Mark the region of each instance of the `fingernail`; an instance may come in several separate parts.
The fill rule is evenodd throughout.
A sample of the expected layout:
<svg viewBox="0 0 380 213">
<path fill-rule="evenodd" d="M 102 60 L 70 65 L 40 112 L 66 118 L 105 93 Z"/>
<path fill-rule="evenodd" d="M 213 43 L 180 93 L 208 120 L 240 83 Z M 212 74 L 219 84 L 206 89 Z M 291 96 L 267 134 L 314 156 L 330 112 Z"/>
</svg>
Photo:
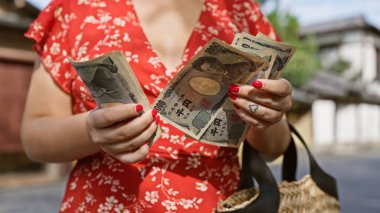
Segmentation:
<svg viewBox="0 0 380 213">
<path fill-rule="evenodd" d="M 136 112 L 139 113 L 143 110 L 143 106 L 141 104 L 137 104 L 136 107 Z"/>
<path fill-rule="evenodd" d="M 240 86 L 232 84 L 231 86 L 230 84 L 229 91 L 232 93 L 239 93 L 240 88 L 238 87 Z"/>
<path fill-rule="evenodd" d="M 158 112 L 156 109 L 153 109 L 151 113 L 152 113 L 153 120 L 154 119 L 156 119 L 156 116 Z"/>
<path fill-rule="evenodd" d="M 235 104 L 234 104 L 233 103 L 233 107 L 238 110 L 241 108 L 237 105 Z"/>
<path fill-rule="evenodd" d="M 228 95 L 232 100 L 236 100 L 238 96 L 231 93 L 228 93 Z"/>
<path fill-rule="evenodd" d="M 254 81 L 253 81 L 252 85 L 254 88 L 261 89 L 263 87 L 263 83 L 261 81 L 257 80 L 256 80 Z"/>
<path fill-rule="evenodd" d="M 160 123 L 160 116 L 157 115 L 155 118 L 155 122 L 158 126 Z"/>
<path fill-rule="evenodd" d="M 150 146 L 150 142 L 149 141 L 145 143 L 147 144 L 145 145 L 148 145 L 148 148 Z"/>
</svg>

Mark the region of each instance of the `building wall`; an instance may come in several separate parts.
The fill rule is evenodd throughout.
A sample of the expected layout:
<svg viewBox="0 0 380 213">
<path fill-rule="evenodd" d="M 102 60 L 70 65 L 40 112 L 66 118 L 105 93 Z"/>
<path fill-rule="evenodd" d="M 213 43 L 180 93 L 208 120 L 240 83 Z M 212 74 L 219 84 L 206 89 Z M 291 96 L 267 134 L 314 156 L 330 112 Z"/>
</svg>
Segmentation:
<svg viewBox="0 0 380 213">
<path fill-rule="evenodd" d="M 313 143 L 317 146 L 340 144 L 353 144 L 376 143 L 380 143 L 380 106 L 369 104 L 338 104 L 331 100 L 318 100 L 313 103 L 312 108 Z"/>
<path fill-rule="evenodd" d="M 25 102 L 27 92 L 32 72 L 32 65 L 16 63 L 14 62 L 0 61 L 0 84 L 2 88 L 0 92 L 0 148 L 1 152 L 18 152 L 22 150 L 20 139 L 20 128 Z"/>
<path fill-rule="evenodd" d="M 360 142 L 365 143 L 379 143 L 380 141 L 380 106 L 378 105 L 363 104 L 359 104 L 357 108 L 358 112 L 358 121 L 361 128 L 358 136 L 360 138 Z"/>
<path fill-rule="evenodd" d="M 358 30 L 337 34 L 331 35 L 322 35 L 323 38 L 319 38 L 319 42 L 325 42 L 326 45 L 322 44 L 320 54 L 319 54 L 323 65 L 327 67 L 331 66 L 335 62 L 340 59 L 342 59 L 351 63 L 351 67 L 345 72 L 345 77 L 351 78 L 357 75 L 361 75 L 363 82 L 371 82 L 375 79 L 377 66 L 376 63 L 377 62 L 376 55 L 376 46 L 378 42 L 378 38 L 373 34 Z M 328 40 L 336 40 L 339 39 L 339 45 L 328 45 Z"/>
<path fill-rule="evenodd" d="M 300 133 L 304 139 L 306 143 L 312 144 L 313 142 L 313 138 L 312 119 L 312 115 L 311 111 L 307 111 L 307 112 L 300 115 L 292 118 L 288 117 L 290 122 L 291 122 Z"/>
<path fill-rule="evenodd" d="M 337 105 L 336 124 L 336 139 L 337 143 L 360 143 L 361 140 L 359 136 L 362 129 L 359 122 L 359 116 L 358 112 L 357 105 L 353 104 L 339 104 Z"/>
<path fill-rule="evenodd" d="M 347 144 L 374 143 L 380 143 L 380 106 L 376 105 L 362 104 L 337 104 L 331 100 L 318 100 L 312 106 L 313 128 L 314 136 L 313 138 L 316 145 Z M 373 33 L 360 30 L 349 31 L 323 35 L 318 39 L 322 46 L 320 53 L 320 57 L 323 65 L 327 67 L 331 66 L 337 60 L 342 59 L 351 63 L 351 67 L 343 74 L 348 79 L 356 76 L 361 77 L 362 83 L 367 84 L 376 80 L 377 62 L 376 49 L 380 47 L 379 36 Z M 380 91 L 375 92 L 380 95 Z"/>
<path fill-rule="evenodd" d="M 334 102 L 330 100 L 316 100 L 312 105 L 312 117 L 313 137 L 313 141 L 316 146 L 325 145 L 330 145 L 334 143 L 336 138 L 335 133 L 335 125 L 336 107 Z"/>
<path fill-rule="evenodd" d="M 0 83 L 2 90 L 0 90 L 0 153 L 22 153 L 22 149 L 20 137 L 20 127 L 27 93 L 33 68 L 33 60 L 37 57 L 32 48 L 32 42 L 24 37 L 23 35 L 26 29 L 20 29 L 3 26 L 0 26 Z"/>
<path fill-rule="evenodd" d="M 377 56 L 375 38 L 370 34 L 366 34 L 366 35 L 363 40 L 362 44 L 362 56 L 363 60 L 362 69 L 363 70 L 362 77 L 362 81 L 366 83 L 368 83 L 374 81 L 376 77 L 377 67 Z"/>
<path fill-rule="evenodd" d="M 24 30 L 20 30 L 4 27 L 0 27 L 0 83 L 2 90 L 0 90 L 0 153 L 9 152 L 22 152 L 20 136 L 20 128 L 22 115 L 24 108 L 26 96 L 33 68 L 33 61 L 36 56 L 32 49 L 32 43 L 23 36 Z"/>
</svg>

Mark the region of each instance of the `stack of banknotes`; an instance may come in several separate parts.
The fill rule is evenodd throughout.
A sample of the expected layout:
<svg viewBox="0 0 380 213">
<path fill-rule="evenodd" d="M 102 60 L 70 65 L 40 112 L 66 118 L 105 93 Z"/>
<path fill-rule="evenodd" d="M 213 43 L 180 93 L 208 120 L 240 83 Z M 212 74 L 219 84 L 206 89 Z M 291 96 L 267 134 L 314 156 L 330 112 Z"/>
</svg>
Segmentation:
<svg viewBox="0 0 380 213">
<path fill-rule="evenodd" d="M 277 79 L 293 55 L 296 49 L 294 46 L 272 40 L 261 33 L 255 36 L 245 33 L 237 33 L 231 45 L 214 38 L 209 41 L 176 75 L 163 90 L 151 106 L 149 102 L 122 52 L 114 51 L 89 61 L 77 62 L 69 59 L 100 108 L 112 106 L 118 104 L 139 103 L 143 105 L 145 111 L 153 108 L 158 109 L 161 119 L 184 132 L 187 136 L 203 142 L 223 146 L 237 147 L 245 138 L 249 126 L 243 122 L 236 113 L 228 96 L 228 89 L 231 84 L 250 84 L 257 79 Z M 151 140 L 151 145 L 159 138 L 161 131 L 159 127 Z"/>
</svg>

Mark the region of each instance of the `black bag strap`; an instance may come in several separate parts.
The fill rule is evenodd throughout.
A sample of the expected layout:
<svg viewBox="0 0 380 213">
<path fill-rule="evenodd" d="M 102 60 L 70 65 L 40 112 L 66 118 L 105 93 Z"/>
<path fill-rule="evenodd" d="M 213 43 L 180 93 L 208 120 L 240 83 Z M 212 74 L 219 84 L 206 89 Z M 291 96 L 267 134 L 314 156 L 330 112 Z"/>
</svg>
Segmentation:
<svg viewBox="0 0 380 213">
<path fill-rule="evenodd" d="M 317 186 L 321 189 L 326 193 L 337 199 L 338 199 L 338 195 L 336 182 L 335 178 L 326 173 L 319 165 L 307 145 L 303 138 L 300 134 L 295 128 L 292 124 L 288 123 L 289 128 L 292 133 L 298 138 L 305 148 L 307 152 L 309 160 L 310 170 L 310 175 L 312 179 L 316 182 Z M 295 177 L 296 165 L 292 162 L 297 161 L 295 156 L 291 154 L 286 155 L 285 153 L 283 164 L 283 180 L 287 180 L 284 178 L 289 178 L 288 181 L 294 181 L 293 177 Z M 295 145 L 293 138 L 291 138 L 291 143 L 295 150 Z M 293 148 L 289 146 L 286 152 L 291 152 Z M 289 173 L 285 177 L 284 173 Z"/>
<path fill-rule="evenodd" d="M 271 213 L 277 213 L 279 208 L 280 200 L 280 193 L 277 184 L 276 180 L 273 175 L 269 167 L 267 166 L 265 161 L 260 156 L 258 152 L 248 144 L 243 144 L 243 150 L 242 157 L 243 159 L 240 184 L 239 189 L 250 188 L 254 187 L 254 178 L 260 187 L 260 192 L 257 198 L 246 208 L 233 211 L 231 212 L 236 213 L 246 213 L 250 212 Z"/>
<path fill-rule="evenodd" d="M 282 180 L 289 181 L 287 182 L 295 181 L 296 179 L 296 174 L 297 166 L 298 162 L 297 151 L 295 143 L 293 139 L 293 137 L 291 137 L 291 140 L 288 147 L 283 156 L 282 169 Z"/>
<path fill-rule="evenodd" d="M 256 180 L 260 188 L 260 192 L 256 200 L 243 209 L 230 212 L 237 213 L 251 212 L 270 213 L 277 213 L 280 205 L 280 195 L 277 183 L 271 171 L 264 160 L 260 156 L 258 152 L 248 144 L 243 145 L 242 163 L 239 190 L 254 187 L 254 182 L 253 178 Z M 310 176 L 316 183 L 321 190 L 337 199 L 338 200 L 336 181 L 333 177 L 329 175 L 319 166 L 304 140 L 295 128 L 289 122 L 288 124 L 290 131 L 296 135 L 304 146 L 308 154 L 310 167 Z M 297 155 L 295 143 L 292 136 L 290 143 L 284 155 L 282 178 L 287 181 L 296 181 Z"/>
</svg>

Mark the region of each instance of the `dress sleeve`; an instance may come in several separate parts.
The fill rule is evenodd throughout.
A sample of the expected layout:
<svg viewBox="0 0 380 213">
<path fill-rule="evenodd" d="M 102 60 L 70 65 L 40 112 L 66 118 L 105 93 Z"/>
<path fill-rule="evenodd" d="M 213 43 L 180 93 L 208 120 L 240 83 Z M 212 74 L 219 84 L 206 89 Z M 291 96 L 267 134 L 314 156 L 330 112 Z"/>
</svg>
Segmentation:
<svg viewBox="0 0 380 213">
<path fill-rule="evenodd" d="M 41 61 L 55 82 L 62 90 L 68 94 L 71 94 L 72 82 L 76 75 L 75 71 L 72 69 L 67 57 L 70 55 L 68 34 L 70 17 L 64 7 L 63 2 L 66 0 L 53 0 L 39 15 L 30 26 L 28 30 L 25 34 L 26 37 L 36 41 L 33 47 L 41 59 Z"/>
<path fill-rule="evenodd" d="M 264 15 L 262 11 L 259 3 L 255 0 L 248 0 L 249 4 L 247 3 L 244 5 L 249 8 L 247 9 L 251 12 L 246 13 L 248 17 L 246 17 L 248 23 L 249 31 L 250 34 L 255 35 L 260 32 L 261 33 L 265 35 L 266 35 L 272 39 L 279 41 L 281 40 L 276 31 L 265 15 Z"/>
</svg>

